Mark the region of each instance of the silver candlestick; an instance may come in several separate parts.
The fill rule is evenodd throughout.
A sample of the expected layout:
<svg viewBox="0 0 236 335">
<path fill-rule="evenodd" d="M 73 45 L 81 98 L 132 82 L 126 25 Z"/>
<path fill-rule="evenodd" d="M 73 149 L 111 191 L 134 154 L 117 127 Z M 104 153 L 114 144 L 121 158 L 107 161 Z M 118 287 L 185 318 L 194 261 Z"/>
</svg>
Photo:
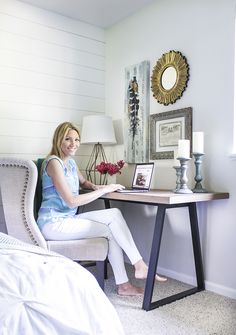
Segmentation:
<svg viewBox="0 0 236 335">
<path fill-rule="evenodd" d="M 187 186 L 187 180 L 188 182 L 187 175 L 187 164 L 190 159 L 191 158 L 185 158 L 180 157 L 176 158 L 180 161 L 181 169 L 180 186 L 180 188 L 174 193 L 181 193 L 186 194 L 193 193 Z"/>
<path fill-rule="evenodd" d="M 173 166 L 173 167 L 176 171 L 176 186 L 175 190 L 172 191 L 175 192 L 176 192 L 180 189 L 181 185 L 181 166 Z"/>
<path fill-rule="evenodd" d="M 207 191 L 202 187 L 201 182 L 203 178 L 202 179 L 201 172 L 202 156 L 205 154 L 203 153 L 193 153 L 193 155 L 195 159 L 196 174 L 194 180 L 195 178 L 196 183 L 194 189 L 192 191 L 195 193 L 206 193 Z"/>
</svg>

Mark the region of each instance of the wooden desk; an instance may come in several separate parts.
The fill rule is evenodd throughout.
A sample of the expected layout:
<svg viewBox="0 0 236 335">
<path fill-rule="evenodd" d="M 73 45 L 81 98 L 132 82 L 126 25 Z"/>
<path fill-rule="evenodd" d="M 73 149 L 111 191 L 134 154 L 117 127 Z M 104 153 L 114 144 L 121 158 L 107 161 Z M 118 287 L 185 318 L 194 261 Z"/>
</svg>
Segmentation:
<svg viewBox="0 0 236 335">
<path fill-rule="evenodd" d="M 149 263 L 149 268 L 146 283 L 142 308 L 147 311 L 175 301 L 205 289 L 204 278 L 199 231 L 196 203 L 229 198 L 229 194 L 217 192 L 215 193 L 204 193 L 182 194 L 176 194 L 171 191 L 161 190 L 152 190 L 147 193 L 121 193 L 115 192 L 107 194 L 101 197 L 104 200 L 106 208 L 110 208 L 110 202 L 111 200 L 151 205 L 158 206 L 156 217 L 150 256 Z M 152 298 L 156 272 L 159 256 L 160 247 L 164 223 L 166 208 L 188 207 L 189 211 L 189 215 L 193 248 L 197 285 L 197 287 L 173 295 L 157 301 L 152 302 Z"/>
</svg>

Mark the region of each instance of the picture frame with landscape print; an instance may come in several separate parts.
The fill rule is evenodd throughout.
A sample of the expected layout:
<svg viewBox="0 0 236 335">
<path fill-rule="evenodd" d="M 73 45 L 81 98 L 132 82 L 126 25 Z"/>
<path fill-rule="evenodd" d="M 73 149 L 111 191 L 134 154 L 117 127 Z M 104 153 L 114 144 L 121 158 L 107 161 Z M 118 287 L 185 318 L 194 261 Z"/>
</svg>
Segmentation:
<svg viewBox="0 0 236 335">
<path fill-rule="evenodd" d="M 156 114 L 150 115 L 150 160 L 169 159 L 174 159 L 174 151 L 178 148 L 178 139 L 186 139 L 190 140 L 190 149 L 192 146 L 192 107 L 188 107 L 182 109 L 174 110 Z"/>
</svg>

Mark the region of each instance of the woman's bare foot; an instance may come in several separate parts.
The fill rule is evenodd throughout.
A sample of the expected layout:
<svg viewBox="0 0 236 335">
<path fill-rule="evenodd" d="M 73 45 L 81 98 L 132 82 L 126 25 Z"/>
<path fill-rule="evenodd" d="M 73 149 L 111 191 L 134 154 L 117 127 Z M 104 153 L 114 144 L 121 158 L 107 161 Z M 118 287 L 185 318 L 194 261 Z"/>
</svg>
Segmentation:
<svg viewBox="0 0 236 335">
<path fill-rule="evenodd" d="M 138 296 L 143 295 L 144 291 L 144 289 L 140 287 L 137 287 L 133 285 L 129 282 L 128 282 L 118 285 L 118 295 L 125 296 Z"/>
<path fill-rule="evenodd" d="M 135 270 L 135 278 L 140 279 L 145 279 L 147 278 L 148 268 L 146 264 L 145 264 L 143 260 L 141 260 L 134 264 Z M 160 282 L 164 282 L 167 281 L 167 278 L 157 275 L 156 274 L 155 279 Z"/>
<path fill-rule="evenodd" d="M 167 278 L 159 275 L 157 274 L 156 273 L 155 279 L 160 282 L 166 282 L 167 280 Z"/>
</svg>

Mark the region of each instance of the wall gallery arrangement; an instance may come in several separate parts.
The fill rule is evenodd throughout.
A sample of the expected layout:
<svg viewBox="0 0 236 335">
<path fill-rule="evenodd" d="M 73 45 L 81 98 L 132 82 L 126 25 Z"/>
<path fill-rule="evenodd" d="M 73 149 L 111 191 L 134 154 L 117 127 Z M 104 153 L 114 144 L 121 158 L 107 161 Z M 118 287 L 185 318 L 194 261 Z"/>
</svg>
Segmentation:
<svg viewBox="0 0 236 335">
<path fill-rule="evenodd" d="M 149 161 L 149 158 L 153 160 L 160 159 L 174 159 L 174 150 L 177 146 L 180 139 L 189 139 L 191 142 L 192 124 L 192 111 L 191 107 L 156 114 L 149 117 L 150 111 L 149 101 L 151 88 L 154 96 L 158 103 L 166 105 L 173 104 L 176 100 L 181 98 L 189 80 L 189 66 L 185 57 L 181 52 L 172 50 L 162 55 L 163 56 L 156 62 L 150 79 L 150 61 L 143 61 L 137 64 L 125 68 L 125 102 L 124 125 L 124 160 L 128 163 L 144 163 Z"/>
</svg>

